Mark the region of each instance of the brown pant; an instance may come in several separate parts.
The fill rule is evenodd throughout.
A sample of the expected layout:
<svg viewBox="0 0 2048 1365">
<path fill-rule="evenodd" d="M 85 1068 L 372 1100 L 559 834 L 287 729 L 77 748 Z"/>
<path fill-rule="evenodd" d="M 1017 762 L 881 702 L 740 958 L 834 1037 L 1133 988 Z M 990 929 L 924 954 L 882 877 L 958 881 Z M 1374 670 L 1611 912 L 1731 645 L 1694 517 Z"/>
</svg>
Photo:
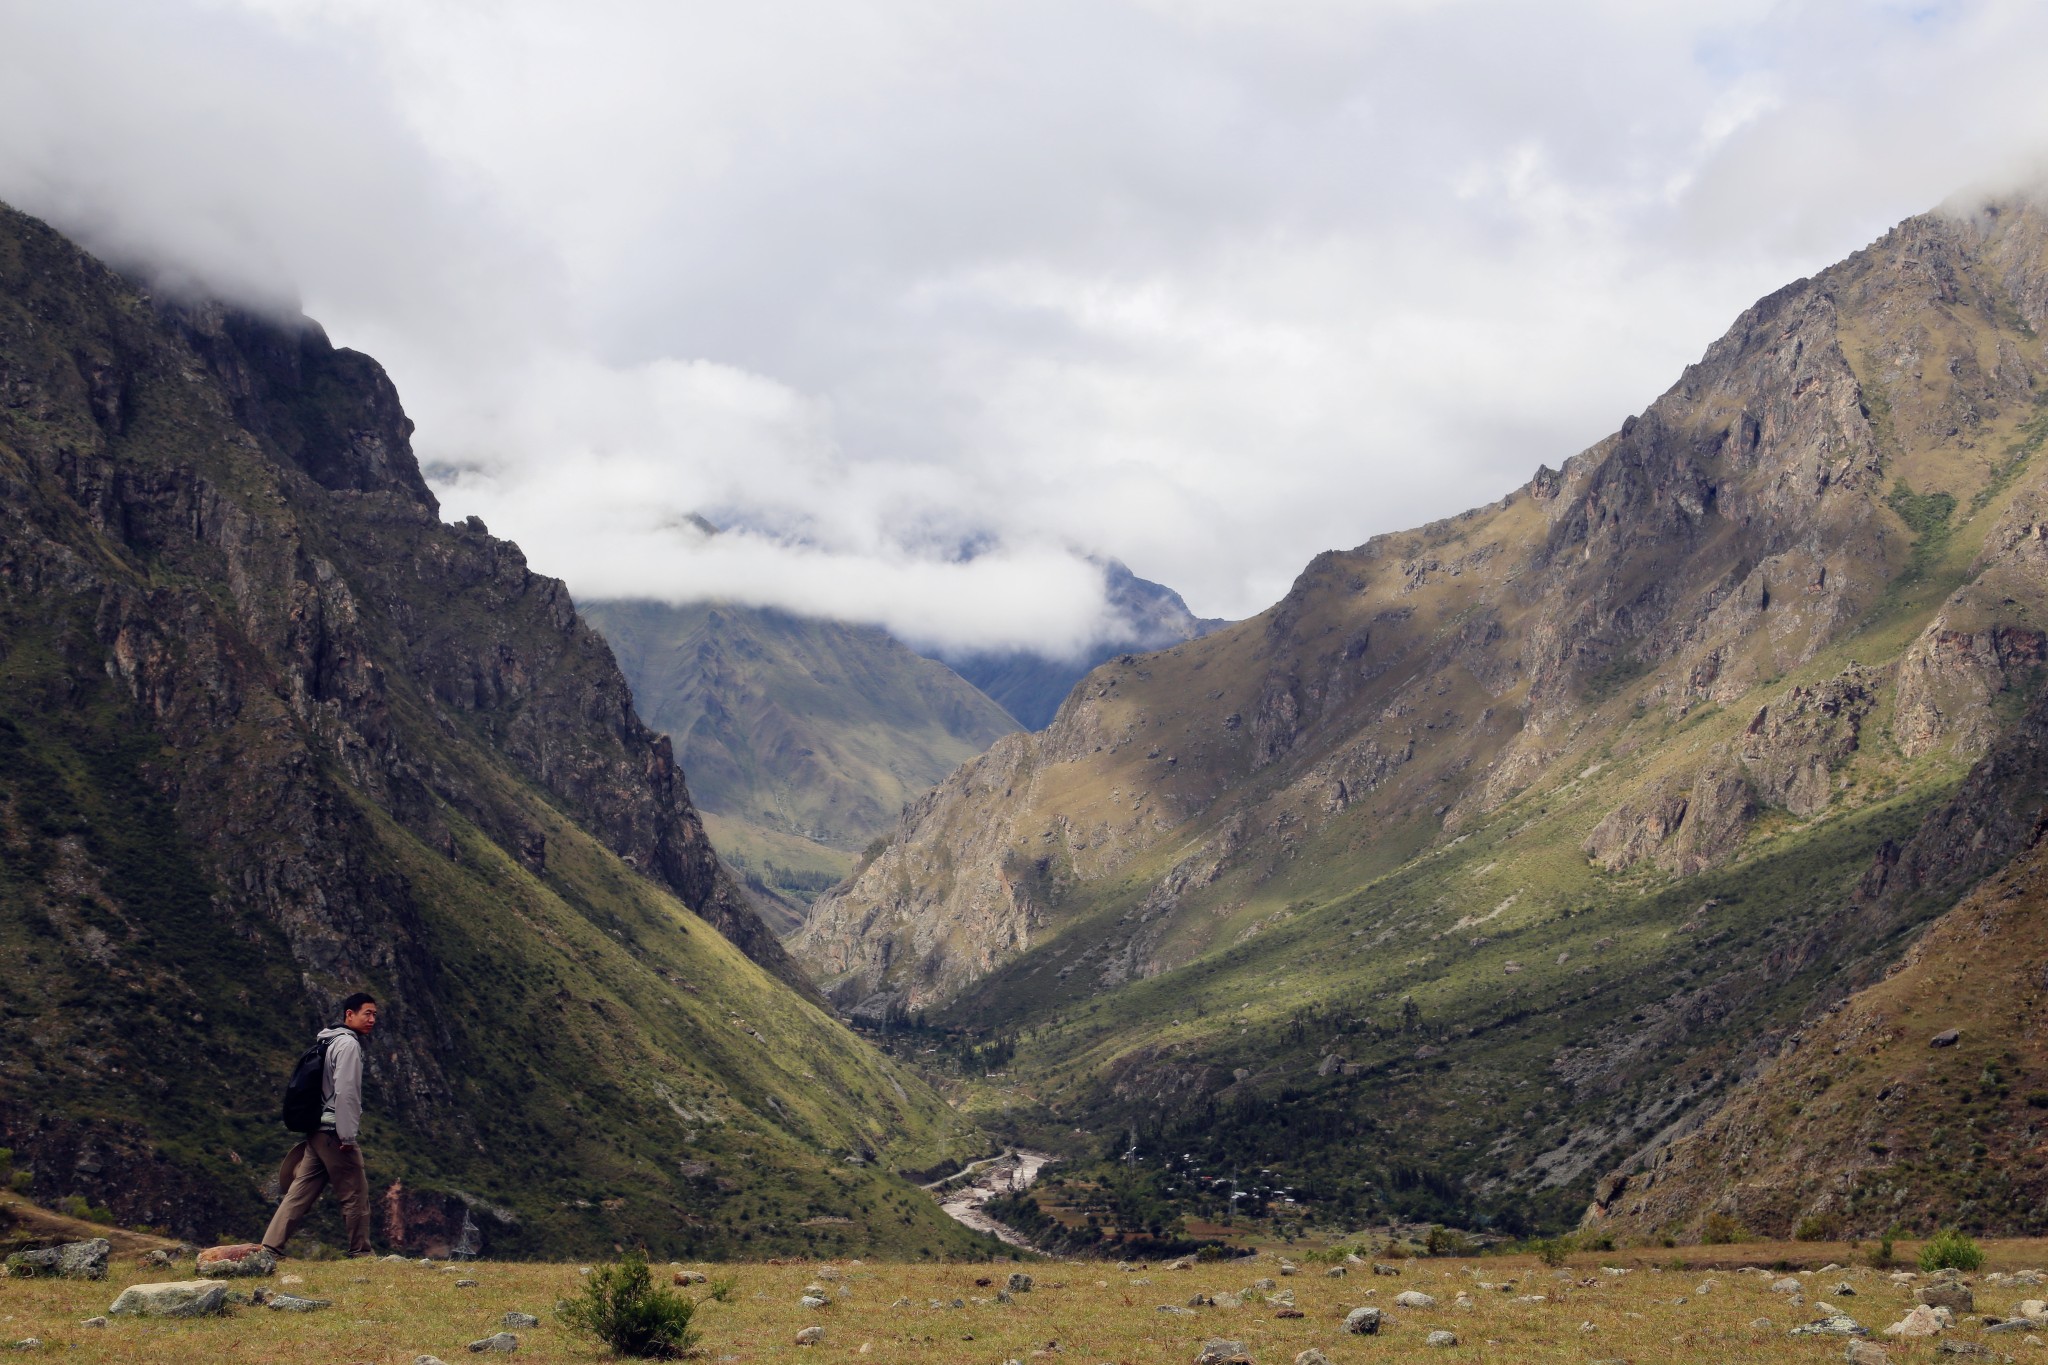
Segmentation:
<svg viewBox="0 0 2048 1365">
<path fill-rule="evenodd" d="M 359 1147 L 344 1148 L 333 1133 L 323 1131 L 312 1135 L 287 1154 L 279 1177 L 288 1186 L 262 1240 L 265 1246 L 280 1253 L 289 1238 L 305 1220 L 323 1191 L 332 1184 L 340 1201 L 351 1254 L 370 1253 L 370 1203 L 366 1172 Z"/>
</svg>

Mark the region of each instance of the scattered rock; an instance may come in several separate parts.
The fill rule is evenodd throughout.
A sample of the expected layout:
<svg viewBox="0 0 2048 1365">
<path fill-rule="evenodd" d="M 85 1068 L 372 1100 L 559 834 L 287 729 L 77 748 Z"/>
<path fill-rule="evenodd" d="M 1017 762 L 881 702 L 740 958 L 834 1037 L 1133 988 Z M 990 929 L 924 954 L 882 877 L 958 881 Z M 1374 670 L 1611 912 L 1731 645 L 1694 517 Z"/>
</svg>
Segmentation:
<svg viewBox="0 0 2048 1365">
<path fill-rule="evenodd" d="M 2028 1299 L 2021 1302 L 2017 1307 L 2016 1312 L 2018 1316 L 2033 1319 L 2048 1319 L 2048 1302 L 2041 1299 Z"/>
<path fill-rule="evenodd" d="M 678 1270 L 673 1277 L 673 1284 L 681 1286 L 708 1282 L 708 1275 L 704 1272 L 689 1270 Z"/>
<path fill-rule="evenodd" d="M 1845 1281 L 1836 1285 L 1831 1292 L 1837 1296 L 1854 1296 L 1858 1293 L 1851 1284 Z"/>
<path fill-rule="evenodd" d="M 1269 1292 L 1277 1288 L 1277 1284 L 1275 1280 L 1269 1277 L 1263 1277 L 1254 1281 L 1251 1287 L 1252 1291 Z"/>
<path fill-rule="evenodd" d="M 828 1306 L 829 1300 L 818 1295 L 806 1294 L 799 1299 L 800 1307 L 811 1310 L 815 1310 Z"/>
<path fill-rule="evenodd" d="M 517 1336 L 508 1332 L 501 1332 L 469 1343 L 468 1349 L 474 1353 L 492 1352 L 509 1353 L 518 1351 L 520 1343 Z"/>
<path fill-rule="evenodd" d="M 1773 1330 L 1774 1324 L 1771 1319 L 1763 1316 L 1750 1320 L 1749 1326 L 1756 1331 L 1768 1331 Z"/>
<path fill-rule="evenodd" d="M 1348 1268 L 1342 1264 L 1329 1267 L 1325 1272 L 1326 1277 L 1333 1278 L 1338 1278 L 1348 1276 Z"/>
<path fill-rule="evenodd" d="M 1343 1325 L 1344 1331 L 1351 1334 L 1370 1335 L 1377 1335 L 1381 1327 L 1382 1315 L 1380 1308 L 1367 1306 L 1353 1309 L 1346 1315 Z"/>
<path fill-rule="evenodd" d="M 1292 1262 L 1283 1260 L 1278 1267 L 1278 1272 L 1282 1277 L 1297 1275 L 1299 1266 Z"/>
<path fill-rule="evenodd" d="M 478 1286 L 478 1281 L 472 1278 L 459 1278 L 454 1283 L 454 1287 L 459 1288 L 474 1288 Z"/>
<path fill-rule="evenodd" d="M 413 1365 L 447 1365 L 439 1358 L 429 1354 L 423 1354 L 415 1357 Z"/>
<path fill-rule="evenodd" d="M 825 1334 L 825 1330 L 822 1326 L 814 1325 L 799 1330 L 795 1335 L 795 1344 L 801 1347 L 813 1346 L 823 1341 Z"/>
<path fill-rule="evenodd" d="M 1994 1352 L 1981 1344 L 1954 1339 L 1948 1339 L 1939 1343 L 1936 1348 L 1938 1352 L 1949 1355 L 1973 1358 L 1989 1358 L 1994 1356 Z"/>
<path fill-rule="evenodd" d="M 1949 1028 L 1938 1033 L 1929 1039 L 1928 1047 L 1933 1048 L 1946 1048 L 1956 1045 L 1960 1038 L 1960 1030 L 1955 1028 Z"/>
<path fill-rule="evenodd" d="M 227 1287 L 214 1279 L 134 1285 L 123 1291 L 109 1308 L 108 1316 L 198 1317 L 220 1314 L 225 1310 Z"/>
<path fill-rule="evenodd" d="M 1224 1292 L 1212 1296 L 1210 1302 L 1212 1306 L 1227 1309 L 1236 1309 L 1242 1307 L 1242 1297 L 1235 1293 Z"/>
<path fill-rule="evenodd" d="M 1029 1274 L 1021 1273 L 1013 1273 L 1008 1277 L 1007 1288 L 1011 1293 L 1028 1292 L 1033 1289 L 1033 1279 Z"/>
<path fill-rule="evenodd" d="M 1942 1281 L 1919 1288 L 1915 1294 L 1916 1301 L 1929 1307 L 1946 1308 L 1953 1313 L 1965 1313 L 1974 1311 L 1974 1296 L 1969 1287 L 1955 1281 Z"/>
<path fill-rule="evenodd" d="M 1188 1316 L 1197 1316 L 1194 1309 L 1177 1305 L 1160 1305 L 1156 1311 L 1169 1315 Z"/>
<path fill-rule="evenodd" d="M 4 1263 L 6 1276 L 21 1278 L 52 1276 L 98 1280 L 105 1277 L 111 1244 L 106 1238 L 95 1238 L 34 1251 L 20 1252 L 9 1255 Z"/>
<path fill-rule="evenodd" d="M 287 1294 L 278 1294 L 267 1299 L 266 1306 L 275 1311 L 302 1312 L 313 1312 L 333 1306 L 331 1300 L 308 1298 Z"/>
<path fill-rule="evenodd" d="M 1775 1281 L 1770 1286 L 1771 1292 L 1783 1294 L 1799 1294 L 1803 1287 L 1797 1279 L 1790 1276 L 1786 1276 Z"/>
<path fill-rule="evenodd" d="M 1273 1316 L 1277 1319 L 1300 1319 L 1306 1317 L 1306 1313 L 1290 1304 L 1278 1309 Z"/>
<path fill-rule="evenodd" d="M 1853 1340 L 1845 1347 L 1844 1358 L 1848 1365 L 1891 1365 L 1891 1357 L 1883 1347 L 1872 1342 L 1860 1340 Z"/>
<path fill-rule="evenodd" d="M 296 1285 L 304 1283 L 303 1276 L 292 1274 L 286 1274 L 278 1277 L 278 1283 L 282 1285 Z"/>
<path fill-rule="evenodd" d="M 390 1253 L 379 1259 L 385 1263 L 390 1263 L 403 1264 L 408 1263 L 409 1258 L 397 1253 Z"/>
<path fill-rule="evenodd" d="M 1458 1339 L 1454 1333 L 1446 1330 L 1436 1330 L 1430 1332 L 1425 1339 L 1425 1344 L 1432 1347 L 1455 1347 L 1458 1343 Z"/>
<path fill-rule="evenodd" d="M 278 1264 L 275 1254 L 261 1244 L 243 1243 L 211 1247 L 198 1252 L 195 1274 L 207 1278 L 252 1277 L 271 1275 Z"/>
<path fill-rule="evenodd" d="M 1394 1301 L 1397 1306 L 1415 1309 L 1427 1309 L 1436 1307 L 1437 1302 L 1434 1297 L 1424 1292 L 1411 1290 L 1404 1291 L 1395 1297 Z"/>
<path fill-rule="evenodd" d="M 535 1315 L 517 1311 L 507 1311 L 500 1322 L 506 1327 L 534 1328 L 540 1326 L 540 1319 Z"/>
<path fill-rule="evenodd" d="M 42 1349 L 43 1343 L 39 1338 L 29 1337 L 10 1343 L 8 1349 L 19 1351 L 38 1351 Z"/>
<path fill-rule="evenodd" d="M 163 1268 L 174 1264 L 177 1258 L 172 1251 L 165 1249 L 154 1249 L 143 1254 L 138 1258 L 139 1264 L 146 1268 Z"/>
<path fill-rule="evenodd" d="M 829 1284 L 838 1280 L 841 1272 L 835 1267 L 828 1265 L 818 1267 L 815 1273 L 816 1278 Z"/>
<path fill-rule="evenodd" d="M 1195 1358 L 1195 1365 L 1252 1365 L 1251 1359 L 1241 1341 L 1226 1339 L 1212 1339 L 1205 1342 L 1201 1350 Z"/>
<path fill-rule="evenodd" d="M 1373 1263 L 1371 1268 L 1374 1275 L 1385 1276 L 1398 1276 L 1402 1273 L 1398 1267 L 1381 1263 Z"/>
<path fill-rule="evenodd" d="M 1835 1335 L 1855 1337 L 1868 1336 L 1868 1330 L 1845 1314 L 1831 1313 L 1813 1322 L 1791 1329 L 1789 1335 L 1796 1336 L 1823 1335 Z"/>
<path fill-rule="evenodd" d="M 96 1316 L 82 1321 L 81 1326 L 89 1328 L 105 1328 L 110 1324 L 105 1316 Z"/>
<path fill-rule="evenodd" d="M 1331 1365 L 1330 1358 L 1319 1348 L 1310 1347 L 1300 1352 L 1294 1357 L 1293 1365 Z"/>
<path fill-rule="evenodd" d="M 1905 1338 L 1919 1338 L 1937 1336 L 1946 1326 L 1935 1309 L 1924 1304 L 1918 1304 L 1904 1318 L 1884 1329 L 1884 1335 Z"/>
</svg>

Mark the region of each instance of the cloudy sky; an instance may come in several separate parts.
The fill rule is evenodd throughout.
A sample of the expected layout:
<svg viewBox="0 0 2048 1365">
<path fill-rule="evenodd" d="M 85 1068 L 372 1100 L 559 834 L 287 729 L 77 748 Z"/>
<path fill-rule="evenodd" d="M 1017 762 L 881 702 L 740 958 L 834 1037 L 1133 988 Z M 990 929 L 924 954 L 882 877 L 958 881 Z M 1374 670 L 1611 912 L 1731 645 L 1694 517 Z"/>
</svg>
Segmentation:
<svg viewBox="0 0 2048 1365">
<path fill-rule="evenodd" d="M 2036 3 L 1626 3 L 1622 0 L 864 0 L 577 0 L 0 0 L 0 198 L 52 220 L 116 259 L 266 306 L 291 301 L 394 373 L 447 516 L 478 514 L 581 596 L 729 596 L 880 622 L 925 645 L 1074 647 L 1103 628 L 1097 556 L 1178 588 L 1203 615 L 1247 616 L 1272 602 L 1311 555 L 1495 498 L 1640 411 L 1748 302 L 1946 198 L 2034 175 L 2048 146 L 2048 102 L 2038 97 L 2048 9 Z M 692 512 L 733 529 L 712 539 L 689 528 Z"/>
</svg>

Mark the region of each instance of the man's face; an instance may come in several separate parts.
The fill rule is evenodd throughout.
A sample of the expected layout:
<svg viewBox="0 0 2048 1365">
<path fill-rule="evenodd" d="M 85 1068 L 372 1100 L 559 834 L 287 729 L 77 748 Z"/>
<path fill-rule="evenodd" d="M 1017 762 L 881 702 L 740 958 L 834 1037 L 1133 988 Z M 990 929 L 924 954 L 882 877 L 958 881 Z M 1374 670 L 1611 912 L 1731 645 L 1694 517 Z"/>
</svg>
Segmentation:
<svg viewBox="0 0 2048 1365">
<path fill-rule="evenodd" d="M 374 1002 L 368 1002 L 355 1010 L 345 1011 L 343 1025 L 360 1033 L 367 1034 L 374 1030 L 377 1020 L 378 1005 Z"/>
</svg>

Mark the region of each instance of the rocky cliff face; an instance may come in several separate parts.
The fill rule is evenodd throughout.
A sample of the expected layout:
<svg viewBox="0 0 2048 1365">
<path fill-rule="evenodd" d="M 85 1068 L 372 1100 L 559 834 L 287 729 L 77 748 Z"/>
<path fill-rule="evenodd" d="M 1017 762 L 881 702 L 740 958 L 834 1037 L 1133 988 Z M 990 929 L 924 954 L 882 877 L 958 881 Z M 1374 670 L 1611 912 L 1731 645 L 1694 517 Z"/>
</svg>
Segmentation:
<svg viewBox="0 0 2048 1365">
<path fill-rule="evenodd" d="M 151 300 L 40 224 L 0 209 L 0 744 L 0 839 L 8 849 L 0 933 L 11 960 L 0 995 L 30 1040 L 6 1058 L 0 1132 L 46 1193 L 80 1192 L 131 1219 L 199 1231 L 248 1214 L 272 1141 L 264 1135 L 282 1060 L 346 992 L 368 984 L 386 1002 L 388 1025 L 373 1055 L 374 1106 L 411 1194 L 398 1226 L 459 1180 L 507 1212 L 496 1236 L 557 1216 L 532 1204 L 549 1176 L 483 1165 L 460 1152 L 578 1151 L 596 1129 L 525 1109 L 532 1096 L 621 1085 L 645 1098 L 592 1120 L 673 1144 L 658 1114 L 719 1113 L 727 1102 L 656 1098 L 739 1087 L 744 1070 L 701 1058 L 678 1072 L 660 1053 L 687 1045 L 669 980 L 716 979 L 716 1008 L 768 1016 L 876 1087 L 884 1078 L 804 1000 L 810 990 L 712 852 L 666 741 L 642 725 L 607 647 L 577 616 L 565 590 L 476 522 L 444 526 L 409 449 L 410 424 L 373 360 L 333 348 L 311 323 L 274 323 L 210 305 Z M 823 1178 L 811 1149 L 825 1133 L 879 1149 L 894 1139 L 808 1105 L 807 1119 L 774 1109 L 777 1179 Z M 953 1127 L 927 1093 L 903 1126 L 930 1135 Z M 553 1041 L 571 1004 L 604 1021 Z M 643 1008 L 669 1013 L 661 1027 L 630 1022 Z M 618 1206 L 674 1198 L 649 1186 Z M 615 1048 L 607 1067 L 579 1052 Z"/>
<path fill-rule="evenodd" d="M 890 846 L 818 903 L 792 946 L 843 1007 L 870 1015 L 920 1008 L 965 1026 L 1032 1031 L 1012 1075 L 1049 1091 L 1048 1132 L 1113 1121 L 1199 1136 L 1244 1106 L 1302 1106 L 1354 1138 L 1329 1154 L 1354 1165 L 1425 1147 L 1473 1200 L 1574 1189 L 1719 1093 L 1756 1043 L 1924 924 L 1939 897 L 1854 923 L 1841 913 L 1886 837 L 1900 840 L 2012 723 L 2040 662 L 2048 587 L 2040 567 L 2048 353 L 2041 341 L 2048 219 L 2025 204 L 1913 219 L 1841 264 L 1759 301 L 1666 393 L 1612 436 L 1489 507 L 1313 560 L 1284 600 L 1258 618 L 1158 653 L 1112 660 L 1077 687 L 1046 732 L 1001 743 L 906 813 Z"/>
</svg>

